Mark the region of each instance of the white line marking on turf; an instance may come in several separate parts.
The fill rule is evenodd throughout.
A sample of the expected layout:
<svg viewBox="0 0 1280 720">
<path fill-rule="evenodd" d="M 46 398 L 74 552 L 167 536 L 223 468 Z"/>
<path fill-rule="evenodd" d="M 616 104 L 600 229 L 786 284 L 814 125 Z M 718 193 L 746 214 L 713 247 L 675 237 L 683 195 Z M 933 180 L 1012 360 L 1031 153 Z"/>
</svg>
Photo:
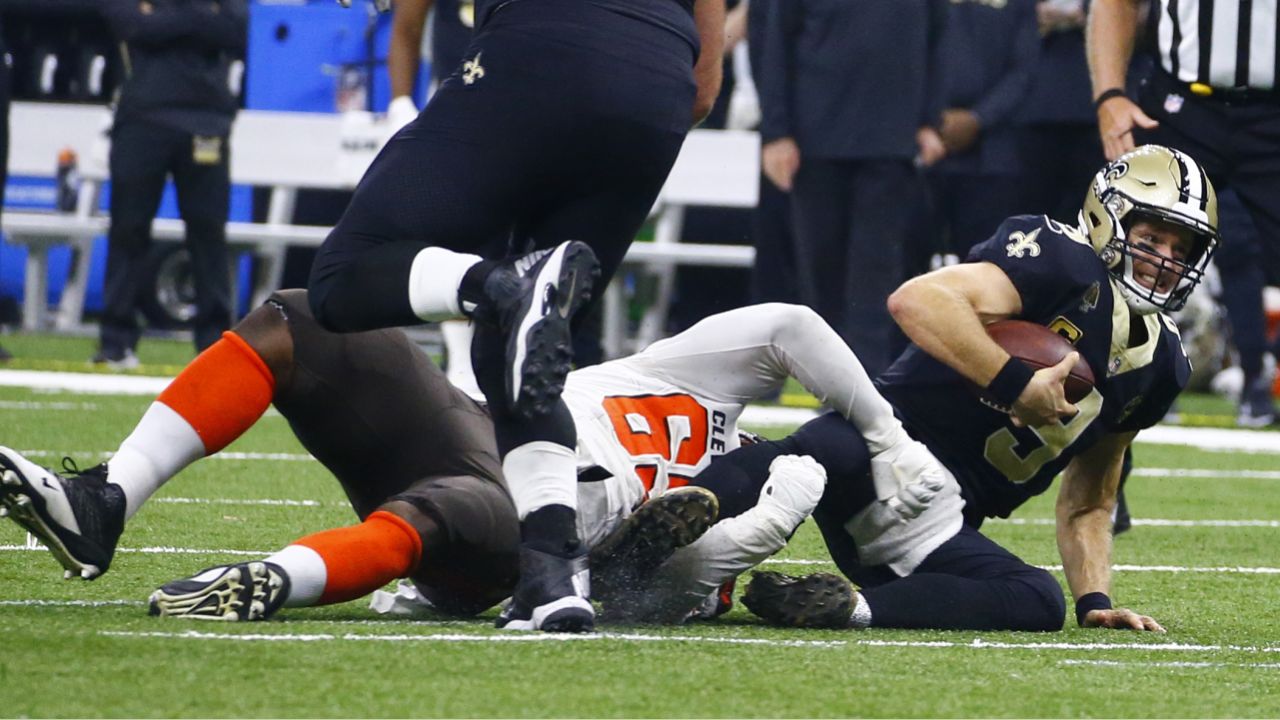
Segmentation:
<svg viewBox="0 0 1280 720">
<path fill-rule="evenodd" d="M 204 459 L 231 461 L 272 461 L 305 462 L 313 461 L 314 457 L 307 453 L 251 452 L 221 452 Z M 16 451 L 22 455 L 32 457 L 87 456 L 100 458 L 105 460 L 114 455 L 114 451 L 96 451 L 78 450 L 60 451 L 31 449 Z"/>
<path fill-rule="evenodd" d="M 1106 642 L 1028 642 L 1022 643 L 987 640 L 976 638 L 968 642 L 938 641 L 884 640 L 869 639 L 852 641 L 855 645 L 879 647 L 906 647 L 1041 650 L 1130 650 L 1160 652 L 1230 652 L 1263 653 L 1280 651 L 1280 647 L 1223 645 L 1209 644 L 1139 642 L 1135 643 L 1123 642 L 1110 643 Z"/>
<path fill-rule="evenodd" d="M 123 600 L 102 600 L 98 601 L 80 600 L 1 600 L 0 606 L 41 606 L 64 607 L 93 607 L 116 606 L 136 606 L 143 605 L 143 601 Z"/>
<path fill-rule="evenodd" d="M 1280 568 L 1272 567 L 1233 567 L 1225 566 L 1207 567 L 1117 565 L 1113 565 L 1111 570 L 1119 572 L 1213 573 L 1226 574 L 1250 574 L 1265 575 L 1280 574 Z M 243 556 L 268 556 L 272 551 L 204 548 L 189 548 L 166 546 L 152 546 L 133 548 L 123 547 L 116 550 L 121 553 L 150 554 L 224 555 Z M 831 560 L 801 559 L 771 559 L 764 562 L 770 564 L 808 566 L 833 564 Z M 31 552 L 44 550 L 43 546 L 19 545 L 0 545 L 0 552 Z M 1040 568 L 1052 571 L 1061 571 L 1061 565 L 1039 565 Z"/>
<path fill-rule="evenodd" d="M 1280 453 L 1280 434 L 1272 432 L 1214 428 L 1200 428 L 1159 425 L 1141 432 L 1136 440 L 1140 443 L 1191 446 L 1208 451 Z M 811 409 L 765 406 L 748 406 L 742 414 L 740 422 L 745 425 L 782 426 L 801 424 L 817 416 L 819 412 Z"/>
<path fill-rule="evenodd" d="M 57 390 L 90 394 L 141 395 L 157 395 L 166 388 L 173 378 L 64 372 L 4 370 L 0 372 L 0 386 L 23 387 L 35 390 Z"/>
<path fill-rule="evenodd" d="M 1227 478 L 1280 480 L 1280 471 L 1266 470 L 1234 470 L 1175 468 L 1151 467 L 1140 467 L 1133 470 L 1132 475 L 1143 477 L 1156 477 L 1165 479 L 1176 478 L 1212 479 Z"/>
<path fill-rule="evenodd" d="M 222 554 L 240 556 L 257 556 L 264 557 L 270 555 L 272 551 L 250 550 L 211 549 L 185 548 L 157 546 L 153 547 L 127 548 L 117 548 L 115 552 L 122 553 L 145 554 L 174 554 L 197 555 L 217 555 Z M 0 552 L 29 551 L 41 551 L 46 548 L 21 545 L 0 545 Z"/>
<path fill-rule="evenodd" d="M 1280 470 L 1229 470 L 1190 468 L 1144 467 L 1132 470 L 1135 476 L 1169 479 L 1251 479 L 1280 480 Z M 257 452 L 221 452 L 204 459 L 239 461 L 264 461 L 309 462 L 316 459 L 308 453 Z M 35 457 L 87 456 L 109 459 L 115 451 L 23 449 L 18 451 L 21 455 Z"/>
<path fill-rule="evenodd" d="M 0 370 L 0 386 L 10 386 L 87 393 L 110 394 L 157 395 L 171 382 L 171 378 L 15 370 Z M 1159 444 L 1188 445 L 1211 451 L 1280 453 L 1280 433 L 1232 429 L 1174 427 L 1161 425 L 1144 431 L 1139 437 L 1139 442 Z M 817 416 L 817 410 L 768 406 L 748 406 L 740 417 L 743 424 L 772 426 L 801 424 Z"/>
<path fill-rule="evenodd" d="M 1275 528 L 1280 527 L 1280 520 L 1200 520 L 1156 519 L 1135 519 L 1131 522 L 1136 526 L 1171 527 L 1262 527 Z M 995 524 L 1047 526 L 1054 526 L 1057 522 L 1051 518 L 1012 518 L 1004 519 L 997 518 L 987 521 Z"/>
<path fill-rule="evenodd" d="M 1280 663 L 1239 663 L 1217 662 L 1193 662 L 1189 661 L 1143 662 L 1100 660 L 1078 660 L 1067 659 L 1058 661 L 1057 665 L 1072 666 L 1140 667 L 1171 668 L 1225 668 L 1230 667 L 1252 669 L 1271 669 L 1280 668 Z"/>
<path fill-rule="evenodd" d="M 1100 643 L 1040 642 L 1014 643 L 977 639 L 967 642 L 945 641 L 838 640 L 830 641 L 782 640 L 763 638 L 740 638 L 676 635 L 665 636 L 630 633 L 550 634 L 526 633 L 472 634 L 450 633 L 429 634 L 281 633 L 221 633 L 190 630 L 181 632 L 99 631 L 99 635 L 125 638 L 199 640 L 226 640 L 248 642 L 321 642 L 344 641 L 405 642 L 557 642 L 617 640 L 637 642 L 665 642 L 802 647 L 840 647 L 848 645 L 868 647 L 898 647 L 936 649 L 1109 651 L 1176 652 L 1220 652 L 1265 653 L 1280 651 L 1280 647 L 1269 647 L 1175 643 Z"/>
<path fill-rule="evenodd" d="M 98 410 L 98 404 L 89 402 L 47 402 L 15 401 L 0 401 L 0 409 L 13 410 L 46 411 L 71 411 Z"/>
<path fill-rule="evenodd" d="M 1274 567 L 1255 567 L 1203 566 L 1199 567 L 1173 566 L 1113 565 L 1111 570 L 1119 572 L 1152 572 L 1187 573 L 1255 574 L 1262 575 L 1280 574 L 1280 568 Z M 775 558 L 764 561 L 768 564 L 807 566 L 818 565 L 834 565 L 832 560 Z M 1036 567 L 1051 571 L 1062 571 L 1062 565 L 1037 565 Z"/>
<path fill-rule="evenodd" d="M 245 499 L 211 498 L 165 497 L 159 497 L 150 502 L 176 504 L 197 504 L 230 505 L 273 506 L 291 506 L 318 507 L 324 504 L 314 500 L 268 499 Z"/>
<path fill-rule="evenodd" d="M 846 641 L 775 640 L 763 638 L 736 638 L 689 636 L 661 636 L 634 634 L 599 633 L 577 634 L 517 633 L 491 635 L 446 633 L 427 635 L 393 634 L 385 635 L 315 633 L 311 634 L 230 634 L 193 631 L 167 632 L 99 631 L 100 635 L 117 637 L 208 640 L 300 642 L 355 641 L 401 642 L 572 642 L 614 640 L 641 642 L 662 642 L 781 646 L 786 647 L 841 647 L 847 645 Z"/>
</svg>

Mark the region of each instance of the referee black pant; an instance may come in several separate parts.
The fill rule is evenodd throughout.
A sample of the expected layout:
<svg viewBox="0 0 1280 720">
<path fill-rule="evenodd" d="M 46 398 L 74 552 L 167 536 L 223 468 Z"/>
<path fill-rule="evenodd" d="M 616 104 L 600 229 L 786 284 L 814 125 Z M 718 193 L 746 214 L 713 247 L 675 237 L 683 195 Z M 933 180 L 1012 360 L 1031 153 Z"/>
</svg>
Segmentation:
<svg viewBox="0 0 1280 720">
<path fill-rule="evenodd" d="M 1136 140 L 1166 145 L 1187 152 L 1203 166 L 1219 193 L 1230 187 L 1248 210 L 1257 231 L 1259 247 L 1251 247 L 1248 234 L 1234 238 L 1226 236 L 1217 262 L 1226 292 L 1223 298 L 1233 329 L 1247 381 L 1257 377 L 1261 370 L 1265 333 L 1261 295 L 1264 283 L 1280 284 L 1280 93 L 1236 102 L 1218 95 L 1199 97 L 1160 68 L 1154 68 L 1140 86 L 1138 100 L 1144 112 L 1161 123 L 1155 130 L 1137 132 Z"/>
</svg>

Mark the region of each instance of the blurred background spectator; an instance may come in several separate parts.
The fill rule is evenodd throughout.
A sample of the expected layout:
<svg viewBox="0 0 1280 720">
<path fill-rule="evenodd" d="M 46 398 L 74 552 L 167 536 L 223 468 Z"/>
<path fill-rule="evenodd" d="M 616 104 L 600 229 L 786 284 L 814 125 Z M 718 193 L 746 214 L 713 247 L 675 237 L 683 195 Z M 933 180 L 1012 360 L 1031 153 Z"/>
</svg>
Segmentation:
<svg viewBox="0 0 1280 720">
<path fill-rule="evenodd" d="M 92 360 L 120 370 L 138 366 L 135 351 L 140 334 L 137 316 L 139 283 L 144 255 L 151 243 L 151 224 L 159 207 L 167 176 L 172 175 L 192 261 L 196 300 L 193 326 L 196 349 L 202 350 L 218 340 L 231 323 L 230 273 L 225 234 L 229 205 L 229 136 L 238 102 L 229 85 L 231 60 L 243 57 L 247 41 L 248 11 L 245 0 L 106 0 L 102 7 L 106 19 L 119 41 L 127 72 L 119 93 L 111 135 L 110 171 L 111 181 L 109 244 L 104 305 L 98 352 Z"/>
<path fill-rule="evenodd" d="M 962 259 L 973 245 L 987 239 L 1006 217 L 1024 212 L 1023 189 L 1024 159 L 1019 153 L 1017 115 L 1026 98 L 1036 64 L 1039 39 L 1034 0 L 951 0 L 942 42 L 944 107 L 940 134 L 948 154 L 929 171 L 936 221 L 935 232 L 942 234 L 947 250 Z"/>
<path fill-rule="evenodd" d="M 759 179 L 759 191 L 757 207 L 753 210 L 751 227 L 752 239 L 756 252 L 756 261 L 751 271 L 750 296 L 753 303 L 774 302 L 799 303 L 796 251 L 793 235 L 789 195 L 768 179 L 762 169 Z M 758 88 L 762 84 L 761 71 L 767 21 L 770 6 L 782 0 L 747 0 L 746 33 L 750 75 L 753 81 L 752 91 L 756 94 L 755 102 L 759 103 Z M 759 129 L 760 113 L 757 107 L 756 122 L 751 125 L 752 129 Z"/>
<path fill-rule="evenodd" d="M 1073 224 L 1090 180 L 1105 161 L 1098 137 L 1086 61 L 1084 31 L 1086 12 L 1084 0 L 1040 0 L 1036 4 L 1036 20 L 1040 37 L 1040 46 L 1027 97 L 1019 107 L 1021 124 L 1019 153 L 1023 161 L 1022 183 L 1024 196 L 1023 212 L 1044 215 Z"/>
<path fill-rule="evenodd" d="M 946 152 L 936 129 L 941 124 L 942 97 L 938 64 L 947 0 L 781 0 L 769 3 L 758 87 L 762 111 L 763 170 L 772 182 L 790 195 L 801 299 L 832 324 L 856 352 L 872 375 L 885 368 L 900 340 L 884 307 L 887 296 L 904 278 L 904 254 L 911 235 L 913 218 L 919 215 L 920 178 L 913 162 L 930 167 Z"/>
</svg>

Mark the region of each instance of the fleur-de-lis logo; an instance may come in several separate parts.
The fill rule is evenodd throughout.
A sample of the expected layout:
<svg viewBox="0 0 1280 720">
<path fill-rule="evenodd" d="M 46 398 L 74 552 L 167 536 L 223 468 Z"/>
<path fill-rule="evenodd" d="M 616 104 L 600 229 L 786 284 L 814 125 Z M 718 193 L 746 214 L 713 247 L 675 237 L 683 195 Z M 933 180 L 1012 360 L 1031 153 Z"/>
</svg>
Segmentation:
<svg viewBox="0 0 1280 720">
<path fill-rule="evenodd" d="M 464 62 L 461 76 L 464 83 L 469 86 L 485 75 L 485 68 L 480 64 L 481 54 L 479 51 L 473 59 Z"/>
<path fill-rule="evenodd" d="M 1037 228 L 1029 234 L 1019 231 L 1010 234 L 1009 238 L 1010 242 L 1005 246 L 1009 257 L 1023 258 L 1025 256 L 1036 257 L 1040 255 L 1041 249 L 1036 239 L 1041 228 Z"/>
</svg>

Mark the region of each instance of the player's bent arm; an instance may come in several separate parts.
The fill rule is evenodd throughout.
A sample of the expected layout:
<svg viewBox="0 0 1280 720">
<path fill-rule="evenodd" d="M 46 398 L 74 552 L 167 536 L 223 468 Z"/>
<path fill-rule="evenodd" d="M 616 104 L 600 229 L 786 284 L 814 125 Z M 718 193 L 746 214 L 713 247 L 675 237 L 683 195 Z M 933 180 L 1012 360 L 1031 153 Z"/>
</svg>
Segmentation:
<svg viewBox="0 0 1280 720">
<path fill-rule="evenodd" d="M 1072 460 L 1063 473 L 1055 510 L 1057 541 L 1066 578 L 1077 607 L 1077 618 L 1081 626 L 1137 629 L 1163 632 L 1163 628 L 1151 618 L 1123 608 L 1111 608 L 1109 599 L 1111 567 L 1112 525 L 1111 514 L 1116 501 L 1125 450 L 1137 433 L 1130 432 L 1106 435 L 1092 447 Z"/>
<path fill-rule="evenodd" d="M 1005 272 L 994 264 L 980 262 L 949 266 L 912 279 L 900 286 L 888 299 L 888 310 L 909 339 L 930 355 L 954 369 L 979 386 L 985 387 L 995 378 L 1010 357 L 983 329 L 986 324 L 1018 315 L 1022 308 L 1021 296 Z"/>
<path fill-rule="evenodd" d="M 710 114 L 721 87 L 723 71 L 723 56 L 725 41 L 725 23 L 726 11 L 725 0 L 696 0 L 694 7 L 694 18 L 700 39 L 701 50 L 694 69 L 694 77 L 697 88 L 691 123 L 695 126 L 700 123 Z"/>
<path fill-rule="evenodd" d="M 984 330 L 986 324 L 1018 315 L 1023 311 L 1021 296 L 1009 276 L 1000 267 L 988 262 L 976 262 L 946 267 L 908 281 L 892 294 L 888 301 L 889 311 L 907 336 L 925 351 L 1011 407 L 1015 422 L 1035 427 L 1056 423 L 1077 411 L 1066 399 L 1062 384 L 1079 356 L 1073 352 L 1057 365 L 1035 371 L 1023 363 L 1015 361 Z"/>
</svg>

